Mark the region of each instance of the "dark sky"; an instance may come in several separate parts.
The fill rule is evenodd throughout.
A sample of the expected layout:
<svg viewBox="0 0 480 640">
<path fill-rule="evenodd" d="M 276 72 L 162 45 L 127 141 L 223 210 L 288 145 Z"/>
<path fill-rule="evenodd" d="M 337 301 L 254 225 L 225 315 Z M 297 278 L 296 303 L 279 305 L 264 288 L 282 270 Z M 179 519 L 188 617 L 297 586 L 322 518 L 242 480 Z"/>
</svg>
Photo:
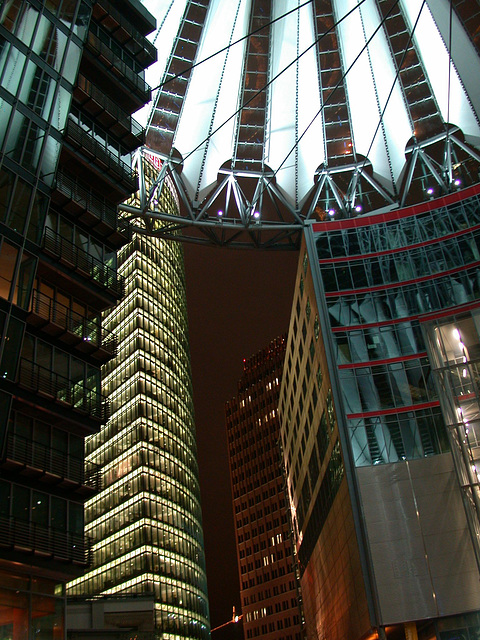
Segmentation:
<svg viewBox="0 0 480 640">
<path fill-rule="evenodd" d="M 259 250 L 239 250 L 208 247 L 185 244 L 185 256 L 195 408 L 209 596 L 212 629 L 231 618 L 233 605 L 240 609 L 238 576 L 236 559 L 224 413 L 225 402 L 236 394 L 237 382 L 242 374 L 243 360 L 263 348 L 274 338 L 288 330 L 298 256 L 296 252 L 267 252 Z"/>
</svg>

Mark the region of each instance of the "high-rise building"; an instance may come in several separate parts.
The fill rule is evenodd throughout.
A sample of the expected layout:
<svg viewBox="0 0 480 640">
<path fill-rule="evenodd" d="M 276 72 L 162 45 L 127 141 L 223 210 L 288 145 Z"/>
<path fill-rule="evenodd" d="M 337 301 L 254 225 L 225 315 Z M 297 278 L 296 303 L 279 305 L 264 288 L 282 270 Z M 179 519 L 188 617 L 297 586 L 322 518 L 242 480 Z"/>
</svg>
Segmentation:
<svg viewBox="0 0 480 640">
<path fill-rule="evenodd" d="M 314 224 L 306 230 L 298 272 L 281 395 L 282 434 L 308 638 L 336 638 L 395 637 L 451 639 L 476 637 L 480 630 L 480 508 L 480 399 L 478 354 L 480 347 L 480 290 L 478 286 L 479 252 L 480 188 L 476 186 L 425 204 L 361 218 Z"/>
<path fill-rule="evenodd" d="M 156 50 L 144 37 L 155 28 L 155 20 L 137 0 L 108 1 L 68 0 L 48 2 L 13 0 L 0 5 L 0 375 L 0 634 L 1 638 L 61 640 L 64 636 L 65 582 L 81 573 L 90 561 L 90 543 L 84 532 L 83 502 L 99 489 L 98 468 L 91 462 L 84 469 L 84 437 L 97 431 L 107 417 L 108 407 L 101 390 L 100 366 L 113 355 L 115 336 L 101 325 L 101 313 L 123 296 L 123 280 L 116 271 L 116 251 L 129 237 L 117 224 L 116 205 L 137 189 L 137 181 L 130 165 L 131 152 L 142 143 L 142 130 L 129 116 L 148 100 L 151 92 L 144 79 L 144 68 L 156 59 Z"/>
<path fill-rule="evenodd" d="M 104 327 L 116 335 L 118 342 L 116 355 L 103 369 L 103 391 L 111 407 L 111 416 L 100 432 L 90 437 L 87 443 L 87 461 L 100 469 L 102 490 L 86 503 L 86 531 L 93 541 L 92 565 L 88 572 L 68 585 L 68 596 L 152 596 L 154 600 L 154 623 L 157 634 L 203 639 L 209 636 L 209 620 L 198 473 L 189 350 L 183 249 L 180 243 L 134 234 L 133 239 L 118 252 L 118 272 L 125 282 L 125 298 L 104 316 Z M 145 150 L 136 160 L 138 169 L 147 184 L 153 181 L 159 166 L 155 154 Z M 179 205 L 171 181 L 167 180 L 157 198 L 157 206 L 174 214 Z M 126 615 L 126 623 L 135 626 Z"/>
<path fill-rule="evenodd" d="M 301 605 L 298 594 L 288 509 L 284 488 L 283 471 L 278 443 L 280 424 L 278 416 L 278 404 L 286 344 L 286 337 L 279 337 L 262 350 L 244 361 L 243 374 L 238 383 L 238 395 L 226 404 L 226 420 L 233 500 L 244 635 L 247 639 L 259 637 L 275 640 L 299 640 L 302 636 Z"/>
</svg>

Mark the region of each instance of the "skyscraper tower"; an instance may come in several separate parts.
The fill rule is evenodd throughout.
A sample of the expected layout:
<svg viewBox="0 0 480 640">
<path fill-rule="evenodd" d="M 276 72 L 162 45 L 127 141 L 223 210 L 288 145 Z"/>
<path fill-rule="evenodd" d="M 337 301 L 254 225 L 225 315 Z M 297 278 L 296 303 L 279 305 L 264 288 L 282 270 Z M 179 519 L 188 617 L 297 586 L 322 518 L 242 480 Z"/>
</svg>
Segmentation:
<svg viewBox="0 0 480 640">
<path fill-rule="evenodd" d="M 278 414 L 279 393 L 285 355 L 286 339 L 282 336 L 273 341 L 264 349 L 244 361 L 244 372 L 238 383 L 238 395 L 225 405 L 232 488 L 244 634 L 246 638 L 262 637 L 268 639 L 301 640 L 301 610 L 292 551 L 291 529 L 278 441 L 280 425 Z"/>
<path fill-rule="evenodd" d="M 189 638 L 208 638 L 209 620 L 198 475 L 188 338 L 188 330 L 182 245 L 136 234 L 118 253 L 118 269 L 125 281 L 126 296 L 104 318 L 105 327 L 118 337 L 117 355 L 103 368 L 103 390 L 111 406 L 111 416 L 104 428 L 87 442 L 87 460 L 99 466 L 103 490 L 86 503 L 86 531 L 93 539 L 93 564 L 86 574 L 68 585 L 69 596 L 105 596 L 152 595 L 155 602 L 155 627 L 158 634 L 171 634 Z M 148 184 L 158 169 L 158 159 L 146 151 L 137 158 L 137 167 Z M 174 213 L 179 205 L 170 181 L 166 181 L 158 198 L 161 207 Z"/>
<path fill-rule="evenodd" d="M 227 403 L 225 408 L 232 488 L 238 563 L 244 632 L 246 638 L 262 637 L 272 639 L 299 640 L 301 636 L 301 612 L 293 559 L 290 521 L 284 489 L 283 473 L 278 442 L 280 423 L 278 417 L 278 402 L 285 354 L 286 340 L 282 337 L 274 340 L 263 350 L 244 361 L 242 378 L 238 381 L 238 395 Z"/>
</svg>

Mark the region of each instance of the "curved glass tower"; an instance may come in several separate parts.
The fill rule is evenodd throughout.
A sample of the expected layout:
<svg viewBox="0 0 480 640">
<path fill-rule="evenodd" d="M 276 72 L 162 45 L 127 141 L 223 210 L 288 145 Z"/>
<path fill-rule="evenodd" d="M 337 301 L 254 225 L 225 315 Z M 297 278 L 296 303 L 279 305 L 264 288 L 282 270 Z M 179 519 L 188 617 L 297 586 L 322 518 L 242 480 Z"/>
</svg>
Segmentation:
<svg viewBox="0 0 480 640">
<path fill-rule="evenodd" d="M 68 595 L 75 596 L 153 595 L 155 602 L 155 627 L 161 637 L 207 638 L 209 634 L 208 607 L 197 462 L 189 351 L 183 251 L 181 244 L 137 234 L 118 253 L 119 273 L 125 278 L 126 294 L 122 301 L 105 316 L 104 327 L 118 337 L 117 355 L 103 368 L 103 388 L 111 407 L 111 417 L 101 432 L 91 437 L 87 444 L 87 459 L 100 465 L 102 490 L 86 504 L 86 533 L 93 538 L 93 558 L 91 568 L 85 575 L 69 584 Z M 178 205 L 172 189 L 165 183 L 158 200 L 165 209 L 175 211 Z M 153 157 L 138 159 L 138 166 L 147 183 L 155 171 Z"/>
</svg>

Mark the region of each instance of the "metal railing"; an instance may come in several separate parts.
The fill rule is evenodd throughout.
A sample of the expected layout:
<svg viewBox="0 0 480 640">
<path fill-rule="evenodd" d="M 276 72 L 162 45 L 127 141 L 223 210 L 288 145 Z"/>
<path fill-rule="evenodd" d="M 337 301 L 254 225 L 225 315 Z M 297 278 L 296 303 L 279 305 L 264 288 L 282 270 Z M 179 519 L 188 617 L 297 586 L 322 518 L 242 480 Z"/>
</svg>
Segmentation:
<svg viewBox="0 0 480 640">
<path fill-rule="evenodd" d="M 42 526 L 32 522 L 26 522 L 10 517 L 0 517 L 0 546 L 13 548 L 24 551 L 37 552 L 51 556 L 56 559 L 88 566 L 91 559 L 91 542 L 89 538 L 63 530 Z"/>
<path fill-rule="evenodd" d="M 73 482 L 90 487 L 96 490 L 101 490 L 101 478 L 99 465 L 74 456 L 46 445 L 13 433 L 9 433 L 7 438 L 6 451 L 6 457 L 30 467 L 65 478 Z"/>
<path fill-rule="evenodd" d="M 122 109 L 116 103 L 106 96 L 104 92 L 95 85 L 84 76 L 79 74 L 77 82 L 78 86 L 86 93 L 107 112 L 115 118 L 115 122 L 118 123 L 139 139 L 140 144 L 144 129 L 136 120 Z"/>
<path fill-rule="evenodd" d="M 111 291 L 111 293 L 117 297 L 122 297 L 124 292 L 124 280 L 117 272 L 75 245 L 50 228 L 45 229 L 42 248 L 48 253 L 72 266 L 76 270 L 80 271 L 90 278 L 98 285 Z"/>
<path fill-rule="evenodd" d="M 125 185 L 132 191 L 137 190 L 137 181 L 135 176 L 131 167 L 117 156 L 96 140 L 90 132 L 83 129 L 69 117 L 66 128 L 66 138 L 72 145 L 81 150 L 84 155 L 93 157 L 97 164 L 101 165 L 106 171 Z"/>
<path fill-rule="evenodd" d="M 104 421 L 108 418 L 109 407 L 102 394 L 90 388 L 84 379 L 75 381 L 60 375 L 55 372 L 25 358 L 21 358 L 18 375 L 18 383 L 28 389 L 40 394 L 53 398 L 58 402 L 68 405 L 71 409 L 85 414 L 89 417 Z"/>
<path fill-rule="evenodd" d="M 151 89 L 144 79 L 139 75 L 117 56 L 109 46 L 101 41 L 96 35 L 89 31 L 86 44 L 88 49 L 98 57 L 100 57 L 123 75 L 126 84 L 135 91 L 140 92 L 142 99 L 149 97 Z"/>
<path fill-rule="evenodd" d="M 68 198 L 77 203 L 85 210 L 91 213 L 97 218 L 108 225 L 113 229 L 117 229 L 117 212 L 116 208 L 103 198 L 97 195 L 88 187 L 79 182 L 77 178 L 71 176 L 63 170 L 59 170 L 56 179 L 56 186 L 57 190 Z"/>
<path fill-rule="evenodd" d="M 155 45 L 148 40 L 145 36 L 132 26 L 131 21 L 127 20 L 115 7 L 112 3 L 107 0 L 103 0 L 102 4 L 108 11 L 109 15 L 119 24 L 130 37 L 131 39 L 138 47 L 139 52 L 145 50 L 148 55 L 156 60 L 157 54 Z M 116 33 L 114 29 L 112 33 Z"/>
<path fill-rule="evenodd" d="M 100 319 L 89 319 L 51 298 L 42 292 L 35 290 L 32 297 L 31 312 L 39 317 L 44 319 L 60 327 L 67 332 L 76 335 L 81 341 L 86 342 L 95 347 L 103 349 L 112 356 L 116 353 L 117 339 L 114 334 L 103 329 L 102 328 Z"/>
</svg>

